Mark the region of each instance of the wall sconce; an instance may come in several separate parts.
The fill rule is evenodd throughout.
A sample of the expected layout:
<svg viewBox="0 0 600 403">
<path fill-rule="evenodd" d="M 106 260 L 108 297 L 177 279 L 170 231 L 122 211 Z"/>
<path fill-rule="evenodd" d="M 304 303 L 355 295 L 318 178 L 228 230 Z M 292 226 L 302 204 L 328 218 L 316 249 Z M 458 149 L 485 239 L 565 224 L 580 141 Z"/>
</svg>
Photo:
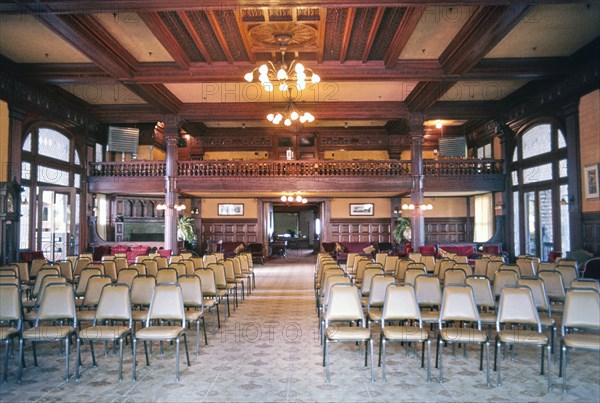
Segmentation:
<svg viewBox="0 0 600 403">
<path fill-rule="evenodd" d="M 424 211 L 427 210 L 432 210 L 433 208 L 432 204 L 426 204 L 424 203 L 415 205 L 414 203 L 407 204 L 406 203 L 402 205 L 402 210 L 413 210 L 419 208 Z"/>
<path fill-rule="evenodd" d="M 494 208 L 496 210 L 502 210 L 504 207 L 503 203 L 500 201 L 499 201 L 495 203 Z"/>
<path fill-rule="evenodd" d="M 194 208 L 191 210 L 191 214 L 194 215 L 199 215 L 200 211 L 199 213 L 199 208 Z"/>
<path fill-rule="evenodd" d="M 169 206 L 164 203 L 165 202 L 161 202 L 157 204 L 156 209 L 159 210 L 165 210 L 168 208 L 172 208 L 176 210 L 177 211 L 181 211 L 186 209 L 186 208 L 185 204 L 181 203 L 179 203 L 173 206 Z"/>
</svg>

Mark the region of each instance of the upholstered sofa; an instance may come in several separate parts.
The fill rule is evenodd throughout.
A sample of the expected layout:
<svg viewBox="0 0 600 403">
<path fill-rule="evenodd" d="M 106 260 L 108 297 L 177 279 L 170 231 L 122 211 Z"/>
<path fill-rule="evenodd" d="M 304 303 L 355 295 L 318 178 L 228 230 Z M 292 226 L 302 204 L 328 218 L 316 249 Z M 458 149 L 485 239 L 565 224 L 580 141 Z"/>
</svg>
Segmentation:
<svg viewBox="0 0 600 403">
<path fill-rule="evenodd" d="M 132 247 L 125 245 L 116 245 L 111 248 L 111 254 L 114 255 L 117 253 L 125 253 L 127 259 L 130 264 L 135 262 L 136 257 L 142 255 L 148 255 L 150 252 L 150 247 L 141 245 L 132 246 Z"/>
<path fill-rule="evenodd" d="M 466 256 L 474 259 L 476 252 L 476 245 L 471 243 L 467 244 L 456 244 L 438 245 L 437 250 L 439 255 L 442 253 L 441 250 L 461 256 Z"/>
<path fill-rule="evenodd" d="M 373 246 L 371 242 L 339 242 L 335 244 L 334 256 L 338 262 L 342 261 L 346 261 L 348 253 L 356 253 L 366 255 L 363 249 Z M 375 247 L 372 248 L 374 253 L 376 251 Z"/>
<path fill-rule="evenodd" d="M 220 252 L 224 254 L 225 259 L 236 255 L 236 249 L 241 245 L 242 245 L 242 249 L 245 249 L 246 245 L 241 241 L 225 241 L 217 244 L 217 252 Z"/>
</svg>

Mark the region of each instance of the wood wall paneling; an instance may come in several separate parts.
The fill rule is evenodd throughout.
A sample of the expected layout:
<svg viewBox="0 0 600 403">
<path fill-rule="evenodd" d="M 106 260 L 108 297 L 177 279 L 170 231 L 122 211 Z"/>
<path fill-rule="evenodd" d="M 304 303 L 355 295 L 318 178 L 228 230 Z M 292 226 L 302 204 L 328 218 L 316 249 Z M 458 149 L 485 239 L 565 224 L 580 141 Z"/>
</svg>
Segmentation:
<svg viewBox="0 0 600 403">
<path fill-rule="evenodd" d="M 425 243 L 430 244 L 463 243 L 472 241 L 472 234 L 468 234 L 467 221 L 468 221 L 466 217 L 458 217 L 456 218 L 425 218 Z"/>
<path fill-rule="evenodd" d="M 391 242 L 391 223 L 389 219 L 347 219 L 343 220 L 331 220 L 329 229 L 330 237 L 329 242 Z"/>
<path fill-rule="evenodd" d="M 589 213 L 587 214 L 583 214 L 582 224 L 583 234 L 583 249 L 592 253 L 596 256 L 600 256 L 600 213 Z"/>
<path fill-rule="evenodd" d="M 258 242 L 258 222 L 256 219 L 248 220 L 212 220 L 204 219 L 201 226 L 202 242 L 216 242 L 221 241 L 225 242 L 236 241 L 247 243 L 251 243 Z"/>
</svg>

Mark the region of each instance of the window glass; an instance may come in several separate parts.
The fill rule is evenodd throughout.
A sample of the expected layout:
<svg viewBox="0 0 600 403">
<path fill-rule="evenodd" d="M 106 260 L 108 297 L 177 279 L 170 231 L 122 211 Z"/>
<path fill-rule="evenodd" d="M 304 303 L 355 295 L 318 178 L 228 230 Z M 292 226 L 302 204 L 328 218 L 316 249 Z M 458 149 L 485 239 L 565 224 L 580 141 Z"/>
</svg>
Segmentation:
<svg viewBox="0 0 600 403">
<path fill-rule="evenodd" d="M 552 180 L 552 164 L 550 163 L 546 164 L 524 169 L 523 170 L 523 183 L 525 184 L 538 182 L 543 181 Z"/>
<path fill-rule="evenodd" d="M 23 145 L 22 149 L 25 151 L 31 152 L 31 133 L 28 133 L 23 144 Z"/>
<path fill-rule="evenodd" d="M 514 162 L 518 161 L 518 147 L 516 147 L 513 153 L 513 156 L 512 161 Z"/>
<path fill-rule="evenodd" d="M 74 174 L 74 185 L 76 188 L 80 188 L 81 186 L 81 175 L 79 174 Z"/>
<path fill-rule="evenodd" d="M 559 161 L 559 175 L 562 179 L 562 177 L 567 177 L 568 173 L 567 160 L 565 159 Z"/>
<path fill-rule="evenodd" d="M 558 149 L 566 147 L 566 142 L 565 137 L 563 132 L 559 128 L 558 133 Z"/>
<path fill-rule="evenodd" d="M 514 247 L 513 251 L 515 256 L 520 255 L 520 231 L 521 225 L 519 217 L 520 213 L 519 206 L 519 192 L 513 192 L 513 231 Z"/>
<path fill-rule="evenodd" d="M 37 181 L 42 182 L 48 183 L 54 185 L 69 186 L 69 176 L 68 172 L 61 170 L 39 165 L 37 171 Z"/>
<path fill-rule="evenodd" d="M 560 188 L 561 200 L 565 200 L 568 203 L 560 203 L 560 212 L 561 234 L 561 250 L 563 257 L 566 256 L 567 251 L 571 251 L 570 244 L 570 218 L 569 211 L 571 200 L 568 194 L 568 185 L 561 185 Z"/>
<path fill-rule="evenodd" d="M 25 161 L 21 163 L 22 167 L 22 171 L 21 175 L 22 179 L 30 180 L 31 178 L 31 163 Z"/>
<path fill-rule="evenodd" d="M 523 159 L 526 159 L 538 155 L 550 152 L 551 150 L 551 124 L 543 124 L 534 127 L 525 132 L 522 137 L 522 149 Z"/>
<path fill-rule="evenodd" d="M 29 249 L 29 238 L 30 216 L 29 211 L 30 205 L 30 188 L 26 186 L 22 186 L 23 190 L 21 194 L 21 210 L 20 208 L 21 216 L 19 222 L 20 227 L 20 231 L 19 248 L 23 250 Z"/>
<path fill-rule="evenodd" d="M 513 171 L 512 174 L 512 182 L 513 186 L 517 186 L 519 184 L 518 175 L 518 171 Z"/>
<path fill-rule="evenodd" d="M 75 148 L 74 153 L 74 163 L 77 165 L 81 165 L 79 154 L 77 150 Z"/>
<path fill-rule="evenodd" d="M 96 142 L 95 149 L 95 161 L 98 162 L 102 162 L 103 160 L 103 147 L 101 144 L 97 143 Z"/>
<path fill-rule="evenodd" d="M 39 128 L 38 147 L 38 153 L 45 156 L 67 162 L 69 162 L 69 150 L 70 142 L 68 138 L 62 134 L 54 130 L 47 128 Z"/>
</svg>

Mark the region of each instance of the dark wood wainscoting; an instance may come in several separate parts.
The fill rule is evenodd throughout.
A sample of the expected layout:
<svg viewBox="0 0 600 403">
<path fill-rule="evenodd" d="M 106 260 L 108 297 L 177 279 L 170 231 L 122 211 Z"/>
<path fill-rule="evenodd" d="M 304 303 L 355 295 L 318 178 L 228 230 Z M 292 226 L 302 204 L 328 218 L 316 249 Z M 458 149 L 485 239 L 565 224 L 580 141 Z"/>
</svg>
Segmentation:
<svg viewBox="0 0 600 403">
<path fill-rule="evenodd" d="M 463 243 L 472 241 L 472 234 L 469 228 L 470 226 L 466 217 L 458 217 L 454 218 L 425 218 L 425 243 L 430 244 Z"/>
<path fill-rule="evenodd" d="M 391 233 L 391 221 L 388 217 L 383 219 L 356 219 L 330 220 L 330 228 L 329 233 L 331 238 L 329 242 L 391 242 L 392 238 Z"/>
<path fill-rule="evenodd" d="M 585 213 L 582 215 L 583 233 L 583 249 L 584 249 L 592 253 L 596 256 L 600 256 L 600 212 L 593 213 Z"/>
<path fill-rule="evenodd" d="M 251 243 L 258 242 L 258 223 L 256 219 L 248 220 L 230 220 L 208 219 L 204 219 L 201 224 L 202 242 L 216 242 L 221 240 L 225 242 L 232 241 L 238 241 L 246 243 Z"/>
</svg>

